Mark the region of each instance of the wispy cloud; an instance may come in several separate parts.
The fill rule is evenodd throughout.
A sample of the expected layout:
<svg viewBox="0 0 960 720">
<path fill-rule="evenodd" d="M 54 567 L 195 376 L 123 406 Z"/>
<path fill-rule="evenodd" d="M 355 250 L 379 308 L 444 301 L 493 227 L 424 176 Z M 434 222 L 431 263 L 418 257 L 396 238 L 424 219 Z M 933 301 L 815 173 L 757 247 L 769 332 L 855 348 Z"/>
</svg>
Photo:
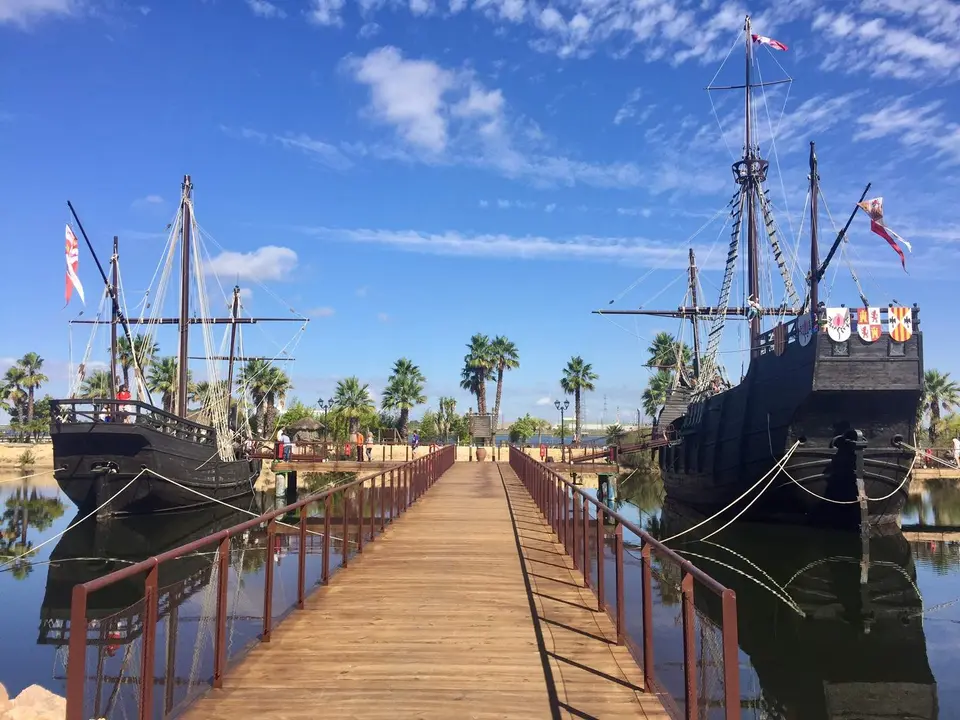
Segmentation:
<svg viewBox="0 0 960 720">
<path fill-rule="evenodd" d="M 538 398 L 535 403 L 538 406 L 543 406 L 550 405 L 553 399 L 549 396 Z"/>
<path fill-rule="evenodd" d="M 1 0 L 0 5 L 0 24 L 8 23 L 25 28 L 33 23 L 49 17 L 77 15 L 82 11 L 81 3 L 76 0 Z"/>
<path fill-rule="evenodd" d="M 857 130 L 854 137 L 858 140 L 874 140 L 884 138 L 893 138 L 910 151 L 931 150 L 934 156 L 943 160 L 945 164 L 960 164 L 960 123 L 950 119 L 942 112 L 943 102 L 935 101 L 917 106 L 909 106 L 910 97 L 902 97 L 879 107 L 876 111 L 862 114 L 856 120 Z"/>
<path fill-rule="evenodd" d="M 341 26 L 343 22 L 340 16 L 345 3 L 344 0 L 311 0 L 309 7 L 305 12 L 307 18 L 310 23 L 322 26 Z"/>
<path fill-rule="evenodd" d="M 617 111 L 613 119 L 614 124 L 619 125 L 636 116 L 637 114 L 637 106 L 642 95 L 642 89 L 638 87 L 631 91 L 626 100 Z"/>
<path fill-rule="evenodd" d="M 158 207 L 162 206 L 165 202 L 162 196 L 155 194 L 150 194 L 132 201 L 132 207 L 136 209 L 141 209 L 145 208 Z"/>
<path fill-rule="evenodd" d="M 212 258 L 205 268 L 206 272 L 220 276 L 226 279 L 279 280 L 287 279 L 298 263 L 297 253 L 289 248 L 271 245 L 262 247 L 250 252 L 241 252 L 225 251 Z"/>
<path fill-rule="evenodd" d="M 281 19 L 286 17 L 286 12 L 275 4 L 266 0 L 247 0 L 247 5 L 254 14 L 260 17 L 268 19 Z"/>
<path fill-rule="evenodd" d="M 303 133 L 297 134 L 290 134 L 282 136 L 274 136 L 275 140 L 285 147 L 300 150 L 316 161 L 333 169 L 344 170 L 353 166 L 353 162 L 335 146 L 313 138 Z"/>
</svg>

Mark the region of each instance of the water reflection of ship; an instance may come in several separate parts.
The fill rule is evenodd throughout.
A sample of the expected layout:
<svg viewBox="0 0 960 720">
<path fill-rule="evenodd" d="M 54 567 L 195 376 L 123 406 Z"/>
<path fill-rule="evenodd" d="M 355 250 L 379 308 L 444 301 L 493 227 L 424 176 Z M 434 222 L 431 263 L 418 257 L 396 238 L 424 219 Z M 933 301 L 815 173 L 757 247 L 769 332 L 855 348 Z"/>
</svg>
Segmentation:
<svg viewBox="0 0 960 720">
<path fill-rule="evenodd" d="M 84 522 L 63 535 L 51 553 L 44 596 L 41 607 L 38 644 L 66 648 L 69 642 L 71 597 L 73 587 L 240 523 L 250 517 L 247 512 L 220 506 L 165 515 L 118 517 L 107 523 Z M 144 577 L 140 576 L 119 582 L 91 594 L 88 599 L 87 645 L 97 647 L 97 670 L 88 680 L 96 683 L 95 701 L 97 714 L 101 711 L 102 684 L 115 684 L 105 707 L 112 708 L 120 685 L 137 679 L 104 675 L 104 662 L 122 647 L 128 647 L 143 634 L 142 601 L 144 597 Z M 166 685 L 166 708 L 172 707 L 174 686 L 191 684 L 189 680 L 177 678 L 174 659 L 181 606 L 210 583 L 214 569 L 216 545 L 212 544 L 199 553 L 161 564 L 158 569 L 159 605 L 158 622 L 166 619 L 168 656 L 165 678 L 154 681 Z M 263 542 L 256 534 L 248 533 L 232 539 L 231 550 L 245 549 Z M 260 502 L 255 496 L 243 500 L 243 509 L 260 513 Z M 249 553 L 262 564 L 264 553 Z"/>
<path fill-rule="evenodd" d="M 689 552 L 688 558 L 737 593 L 740 648 L 748 655 L 761 685 L 761 705 L 770 717 L 810 720 L 902 718 L 932 720 L 938 717 L 937 686 L 928 662 L 922 615 L 922 599 L 916 584 L 916 570 L 909 544 L 900 529 L 891 527 L 862 540 L 857 534 L 805 530 L 800 527 L 745 524 L 735 524 L 707 542 L 671 543 L 673 547 Z M 667 502 L 662 515 L 664 536 L 673 535 L 702 520 L 685 507 Z M 711 593 L 697 593 L 697 609 L 719 624 L 721 607 Z"/>
</svg>

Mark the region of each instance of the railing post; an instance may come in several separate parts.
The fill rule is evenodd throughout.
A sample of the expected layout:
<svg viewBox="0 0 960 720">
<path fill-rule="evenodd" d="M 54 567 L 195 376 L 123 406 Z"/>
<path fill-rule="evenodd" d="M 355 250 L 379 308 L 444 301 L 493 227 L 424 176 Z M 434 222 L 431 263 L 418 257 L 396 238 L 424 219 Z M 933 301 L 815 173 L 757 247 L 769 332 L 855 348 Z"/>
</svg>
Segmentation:
<svg viewBox="0 0 960 720">
<path fill-rule="evenodd" d="M 276 519 L 270 519 L 267 526 L 267 537 L 266 550 L 267 554 L 265 568 L 263 615 L 263 625 L 262 642 L 269 642 L 272 630 L 272 603 L 274 572 L 274 555 L 276 543 Z"/>
<path fill-rule="evenodd" d="M 605 609 L 605 585 L 604 581 L 605 575 L 605 550 L 604 511 L 602 507 L 598 504 L 597 509 L 596 544 L 596 550 L 598 574 L 596 591 L 598 600 L 598 611 L 603 612 Z"/>
<path fill-rule="evenodd" d="M 86 614 L 87 606 L 87 593 L 84 585 L 77 585 L 73 587 L 71 602 L 70 629 L 67 674 L 67 707 L 66 720 L 88 720 L 84 711 L 84 690 L 86 678 L 86 656 L 87 622 Z"/>
<path fill-rule="evenodd" d="M 739 720 L 741 716 L 738 633 L 738 621 L 735 591 L 727 589 L 722 592 L 722 645 L 724 673 L 725 720 Z"/>
<path fill-rule="evenodd" d="M 570 547 L 568 551 L 571 556 L 574 569 L 579 569 L 578 552 L 577 554 L 578 526 L 580 526 L 578 507 L 579 493 L 573 492 L 571 497 L 572 505 L 572 517 L 570 539 Z"/>
<path fill-rule="evenodd" d="M 348 489 L 342 490 L 343 504 L 343 508 L 342 512 L 343 518 L 343 533 L 341 559 L 341 566 L 345 568 L 348 566 L 348 561 L 349 551 L 348 547 L 349 535 L 349 502 Z"/>
<path fill-rule="evenodd" d="M 362 482 L 358 487 L 356 492 L 358 505 L 358 554 L 363 554 L 363 542 L 364 540 L 363 533 L 365 517 L 364 516 L 364 490 Z"/>
<path fill-rule="evenodd" d="M 395 522 L 396 519 L 399 512 L 399 495 L 397 491 L 398 481 L 398 476 L 401 471 L 395 470 L 391 470 L 391 523 Z"/>
<path fill-rule="evenodd" d="M 683 567 L 681 585 L 684 672 L 685 686 L 685 719 L 690 720 L 695 720 L 698 716 L 696 676 L 695 612 L 694 599 L 694 577 L 687 569 Z"/>
<path fill-rule="evenodd" d="M 371 543 L 374 541 L 376 533 L 375 525 L 376 505 L 376 486 L 377 478 L 375 477 L 370 481 L 371 483 L 369 496 L 370 514 L 370 525 L 369 529 L 370 533 L 369 540 Z"/>
<path fill-rule="evenodd" d="M 625 592 L 623 530 L 623 526 L 618 522 L 616 527 L 615 536 L 616 593 L 616 621 L 617 645 L 623 645 L 625 638 L 625 613 L 624 598 Z"/>
<path fill-rule="evenodd" d="M 227 592 L 230 563 L 230 537 L 224 537 L 219 544 L 216 619 L 213 687 L 220 688 L 223 684 L 223 678 L 227 665 L 227 619 L 228 609 Z"/>
<path fill-rule="evenodd" d="M 322 543 L 322 561 L 321 580 L 323 585 L 328 585 L 330 577 L 331 534 L 332 494 L 326 496 L 324 500 L 324 531 Z"/>
<path fill-rule="evenodd" d="M 591 583 L 590 576 L 589 541 L 589 526 L 590 514 L 589 510 L 590 504 L 584 498 L 582 501 L 582 529 L 581 534 L 583 539 L 582 548 L 582 568 L 584 579 L 584 586 L 589 588 Z"/>
<path fill-rule="evenodd" d="M 298 584 L 297 609 L 303 609 L 306 592 L 305 570 L 306 562 L 307 526 L 307 509 L 306 505 L 302 505 L 300 509 L 299 528 L 299 534 L 298 541 L 299 545 L 298 560 Z"/>
<path fill-rule="evenodd" d="M 650 545 L 642 538 L 641 555 L 641 583 L 642 605 L 642 636 L 644 685 L 645 691 L 652 692 L 655 684 L 654 656 L 653 615 L 652 582 L 652 555 Z"/>
<path fill-rule="evenodd" d="M 380 524 L 380 529 L 381 535 L 385 530 L 386 521 L 385 514 L 385 496 L 387 473 L 383 473 L 380 477 L 380 488 L 379 499 L 381 523 Z"/>
<path fill-rule="evenodd" d="M 142 617 L 143 625 L 142 643 L 141 648 L 140 699 L 139 718 L 144 719 L 151 718 L 153 714 L 153 697 L 156 644 L 156 625 L 158 617 L 158 573 L 159 565 L 155 564 L 147 573 L 145 580 L 144 608 Z"/>
</svg>

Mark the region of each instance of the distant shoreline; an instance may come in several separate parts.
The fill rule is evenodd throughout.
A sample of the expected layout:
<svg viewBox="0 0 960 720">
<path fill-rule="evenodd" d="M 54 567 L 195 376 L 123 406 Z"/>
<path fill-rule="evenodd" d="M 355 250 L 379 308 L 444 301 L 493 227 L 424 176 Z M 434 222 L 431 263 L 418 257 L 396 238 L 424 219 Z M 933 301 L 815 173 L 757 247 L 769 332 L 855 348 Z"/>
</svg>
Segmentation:
<svg viewBox="0 0 960 720">
<path fill-rule="evenodd" d="M 19 459 L 26 450 L 31 450 L 35 459 L 35 463 L 24 467 L 28 474 L 53 470 L 53 447 L 51 442 L 37 444 L 27 443 L 0 443 L 0 471 L 10 472 L 19 470 Z"/>
</svg>

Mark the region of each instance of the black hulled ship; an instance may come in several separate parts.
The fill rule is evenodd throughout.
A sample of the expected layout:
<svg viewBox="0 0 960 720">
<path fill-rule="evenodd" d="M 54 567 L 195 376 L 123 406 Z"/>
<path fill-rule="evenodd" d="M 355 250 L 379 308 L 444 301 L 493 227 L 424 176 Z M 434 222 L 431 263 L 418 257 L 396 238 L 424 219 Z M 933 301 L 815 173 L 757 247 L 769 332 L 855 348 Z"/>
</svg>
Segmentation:
<svg viewBox="0 0 960 720">
<path fill-rule="evenodd" d="M 819 299 L 819 286 L 859 208 L 868 211 L 874 221 L 881 201 L 866 201 L 869 184 L 821 263 L 819 245 L 819 178 L 816 151 L 810 143 L 810 256 L 804 291 L 796 292 L 789 255 L 782 250 L 765 184 L 768 165 L 752 135 L 751 92 L 765 83 L 751 83 L 754 43 L 769 40 L 752 34 L 749 16 L 746 21 L 746 81 L 743 87 L 746 99 L 744 156 L 731 167 L 738 189 L 730 203 L 733 229 L 718 301 L 715 306 L 699 306 L 695 255 L 690 251 L 688 302 L 675 310 L 604 310 L 597 313 L 672 317 L 690 320 L 693 328 L 692 364 L 678 355 L 673 384 L 655 422 L 657 431 L 672 441 L 658 453 L 667 496 L 710 514 L 727 507 L 766 476 L 774 479 L 749 509 L 745 517 L 838 527 L 896 521 L 907 497 L 907 477 L 914 461 L 914 428 L 922 393 L 923 352 L 917 307 L 871 306 L 857 283 L 863 308 L 829 307 Z M 749 322 L 749 367 L 738 384 L 731 384 L 717 359 L 725 322 L 731 318 Z M 764 307 L 761 302 L 761 245 L 767 245 L 782 282 L 784 303 Z M 746 299 L 730 303 L 735 271 L 742 260 L 747 267 Z M 882 224 L 871 227 L 903 255 Z M 705 350 L 701 347 L 700 322 L 710 322 Z M 774 468 L 789 454 L 781 472 Z"/>
<path fill-rule="evenodd" d="M 110 386 L 107 393 L 77 398 L 85 366 L 81 363 L 74 391 L 69 399 L 57 400 L 52 403 L 51 431 L 56 479 L 64 492 L 81 510 L 98 510 L 97 517 L 181 510 L 249 495 L 262 465 L 244 449 L 244 440 L 252 437 L 248 417 L 238 412 L 231 401 L 235 361 L 245 359 L 237 356 L 238 328 L 258 322 L 277 321 L 308 322 L 302 317 L 255 318 L 241 316 L 240 287 L 234 287 L 229 318 L 206 317 L 204 305 L 206 299 L 205 270 L 199 266 L 204 256 L 198 246 L 200 231 L 194 216 L 191 177 L 185 175 L 179 207 L 161 263 L 160 284 L 152 297 L 148 294 L 141 306 L 152 309 L 153 315 L 127 318 L 122 308 L 116 237 L 111 264 L 111 278 L 107 277 L 75 212 L 73 216 L 100 271 L 113 317 L 103 320 L 75 320 L 71 323 L 95 325 L 110 324 L 111 332 Z M 145 352 L 138 361 L 139 347 L 152 344 L 159 328 L 169 325 L 177 325 L 179 344 L 175 374 L 176 388 L 165 393 L 164 407 L 155 406 L 143 370 L 151 354 Z M 132 356 L 138 399 L 118 399 L 118 330 L 122 330 Z M 206 359 L 209 388 L 203 413 L 191 413 L 189 359 Z M 178 246 L 180 258 L 179 316 L 158 317 Z M 210 337 L 213 326 L 228 326 L 229 356 L 212 355 L 210 349 L 219 345 Z M 204 335 L 205 355 L 201 358 L 189 357 L 190 327 L 198 326 Z M 132 336 L 130 326 L 147 327 L 146 338 Z M 219 380 L 221 361 L 228 362 L 226 381 Z M 191 302 L 191 288 L 196 288 L 198 310 Z"/>
</svg>

